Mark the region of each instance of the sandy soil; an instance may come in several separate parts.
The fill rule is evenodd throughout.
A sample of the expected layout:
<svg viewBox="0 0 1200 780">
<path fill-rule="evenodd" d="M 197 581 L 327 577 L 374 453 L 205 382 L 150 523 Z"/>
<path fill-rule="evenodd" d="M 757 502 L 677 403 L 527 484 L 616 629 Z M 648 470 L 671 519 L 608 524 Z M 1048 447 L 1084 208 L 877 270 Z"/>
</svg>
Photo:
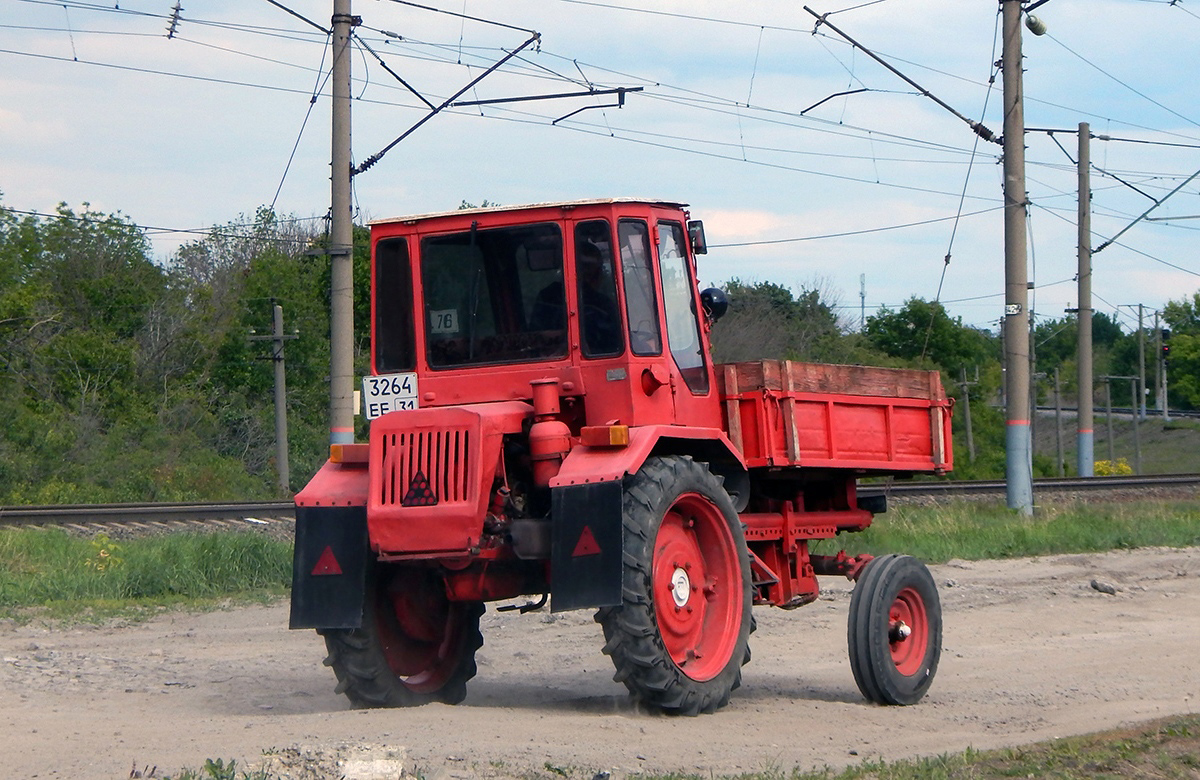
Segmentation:
<svg viewBox="0 0 1200 780">
<path fill-rule="evenodd" d="M 792 613 L 759 608 L 753 660 L 730 705 L 715 715 L 679 719 L 646 713 L 633 706 L 601 650 L 602 634 L 589 613 L 486 613 L 479 672 L 463 705 L 398 710 L 353 711 L 335 692 L 332 671 L 322 666 L 323 643 L 312 631 L 288 632 L 286 604 L 203 614 L 168 614 L 140 626 L 62 627 L 0 625 L 0 731 L 4 744 L 4 775 L 15 778 L 115 778 L 157 776 L 202 766 L 206 758 L 236 759 L 239 767 L 268 766 L 285 778 L 397 778 L 403 771 L 432 779 L 557 776 L 556 769 L 586 780 L 603 771 L 617 779 L 644 772 L 736 773 L 769 769 L 808 768 L 1020 744 L 1200 710 L 1200 548 L 948 564 L 933 568 L 944 601 L 944 649 L 939 674 L 926 700 L 910 708 L 887 708 L 866 704 L 855 687 L 844 650 L 850 583 L 828 579 L 822 600 Z M 1093 589 L 1092 580 L 1115 586 L 1114 595 Z"/>
</svg>

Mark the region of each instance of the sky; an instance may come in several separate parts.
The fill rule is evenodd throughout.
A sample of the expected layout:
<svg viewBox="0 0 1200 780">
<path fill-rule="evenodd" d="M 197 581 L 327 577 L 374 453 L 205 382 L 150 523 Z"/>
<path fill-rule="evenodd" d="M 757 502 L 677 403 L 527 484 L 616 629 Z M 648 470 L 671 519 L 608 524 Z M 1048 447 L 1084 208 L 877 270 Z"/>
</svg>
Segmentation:
<svg viewBox="0 0 1200 780">
<path fill-rule="evenodd" d="M 1004 266 L 1001 151 L 928 95 L 999 134 L 1003 126 L 998 3 L 981 0 L 806 0 L 812 10 L 922 87 L 918 90 L 850 44 L 798 3 L 659 0 L 354 0 L 352 12 L 361 18 L 353 61 L 353 159 L 358 163 L 386 147 L 429 112 L 537 34 L 539 38 L 459 98 L 486 100 L 627 88 L 622 107 L 612 93 L 445 109 L 354 179 L 358 220 L 456 209 L 462 201 L 506 204 L 633 196 L 687 203 L 704 225 L 711 251 L 700 259 L 701 283 L 771 282 L 795 289 L 819 289 L 851 329 L 882 307 L 897 309 L 912 297 L 940 301 L 966 324 L 993 329 L 1004 313 Z M 122 214 L 150 231 L 156 259 L 166 264 L 179 246 L 270 204 L 282 215 L 318 220 L 328 211 L 330 146 L 329 53 L 326 34 L 333 0 L 182 0 L 95 0 L 0 0 L 0 205 L 21 212 L 52 213 L 57 204 Z M 1200 291 L 1200 176 L 1200 109 L 1200 0 L 1048 0 L 1033 11 L 1048 29 L 1042 37 L 1023 30 L 1031 307 L 1038 322 L 1060 319 L 1076 304 L 1076 128 L 1090 123 L 1092 160 L 1093 248 L 1130 229 L 1094 256 L 1093 307 L 1135 328 L 1139 303 L 1151 327 L 1155 310 Z"/>
</svg>

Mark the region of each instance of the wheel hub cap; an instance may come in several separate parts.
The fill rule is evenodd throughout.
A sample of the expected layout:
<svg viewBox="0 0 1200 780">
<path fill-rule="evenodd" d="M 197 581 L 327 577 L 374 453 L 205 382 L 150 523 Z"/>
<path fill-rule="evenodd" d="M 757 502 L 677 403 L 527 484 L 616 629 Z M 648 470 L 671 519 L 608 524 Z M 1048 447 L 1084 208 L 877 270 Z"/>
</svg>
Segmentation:
<svg viewBox="0 0 1200 780">
<path fill-rule="evenodd" d="M 690 580 L 686 571 L 680 567 L 676 567 L 673 573 L 671 581 L 672 586 L 671 591 L 674 602 L 676 606 L 681 608 L 687 605 L 691 591 Z"/>
</svg>

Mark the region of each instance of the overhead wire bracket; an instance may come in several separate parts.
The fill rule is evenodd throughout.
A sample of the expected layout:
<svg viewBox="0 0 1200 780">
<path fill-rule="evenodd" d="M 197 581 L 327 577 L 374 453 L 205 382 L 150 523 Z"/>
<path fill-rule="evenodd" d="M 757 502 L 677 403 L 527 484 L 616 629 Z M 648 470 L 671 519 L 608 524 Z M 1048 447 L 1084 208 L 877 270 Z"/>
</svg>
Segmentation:
<svg viewBox="0 0 1200 780">
<path fill-rule="evenodd" d="M 828 14 L 819 14 L 806 5 L 803 9 L 818 20 L 813 32 L 822 25 L 827 26 L 853 46 L 864 53 L 917 90 L 919 94 L 930 99 L 943 108 L 964 122 L 983 140 L 996 143 L 1001 143 L 1000 139 L 986 126 L 967 117 L 933 94 L 883 59 L 838 28 L 827 19 Z"/>
<path fill-rule="evenodd" d="M 799 115 L 804 115 L 809 111 L 819 106 L 828 101 L 838 97 L 851 95 L 871 91 L 869 88 L 861 88 L 852 90 L 838 92 L 834 93 L 811 105 L 807 108 L 801 111 Z"/>
<path fill-rule="evenodd" d="M 1194 179 L 1200 175 L 1199 169 L 1164 197 L 1158 200 L 1149 208 L 1124 228 L 1111 238 L 1104 242 L 1091 253 L 1095 255 L 1115 242 L 1118 238 L 1137 224 L 1147 218 L 1149 214 L 1163 203 L 1181 190 Z"/>
<path fill-rule="evenodd" d="M 437 106 L 432 108 L 428 113 L 393 141 L 378 152 L 369 157 L 351 171 L 352 176 L 366 171 L 381 159 L 385 154 L 435 116 L 450 106 L 460 97 L 489 75 L 497 70 L 520 52 L 540 40 L 540 33 L 534 32 L 524 43 L 488 68 L 449 98 Z"/>
</svg>

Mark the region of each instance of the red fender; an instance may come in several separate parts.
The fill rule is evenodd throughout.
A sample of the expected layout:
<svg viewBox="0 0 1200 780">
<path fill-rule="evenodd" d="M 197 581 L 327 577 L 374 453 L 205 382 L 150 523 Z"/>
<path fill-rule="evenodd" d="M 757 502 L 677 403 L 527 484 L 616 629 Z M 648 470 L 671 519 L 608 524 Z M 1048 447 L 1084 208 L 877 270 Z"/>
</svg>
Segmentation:
<svg viewBox="0 0 1200 780">
<path fill-rule="evenodd" d="M 660 443 L 669 444 L 669 451 L 696 455 L 698 460 L 715 461 L 734 461 L 745 471 L 747 463 L 722 430 L 713 428 L 701 428 L 665 425 L 652 425 L 629 429 L 629 445 L 622 447 L 600 447 L 576 446 L 570 451 L 557 475 L 550 483 L 551 488 L 620 480 L 627 474 L 635 474 Z"/>
</svg>

